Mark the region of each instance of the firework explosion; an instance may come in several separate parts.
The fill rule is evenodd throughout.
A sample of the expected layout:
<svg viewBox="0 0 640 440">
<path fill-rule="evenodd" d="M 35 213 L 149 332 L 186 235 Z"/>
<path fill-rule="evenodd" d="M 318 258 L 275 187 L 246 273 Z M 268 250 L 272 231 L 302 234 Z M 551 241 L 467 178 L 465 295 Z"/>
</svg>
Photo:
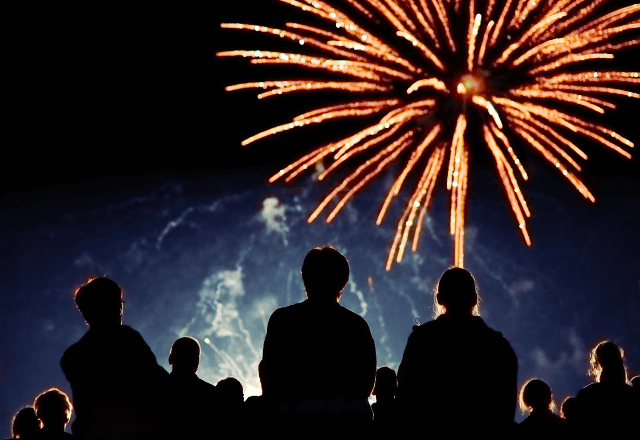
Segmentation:
<svg viewBox="0 0 640 440">
<path fill-rule="evenodd" d="M 587 159 L 586 154 L 565 135 L 577 132 L 628 158 L 632 143 L 615 132 L 570 113 L 579 106 L 601 114 L 615 105 L 602 97 L 617 95 L 639 98 L 639 94 L 617 87 L 640 83 L 639 72 L 594 70 L 594 60 L 613 58 L 612 51 L 640 43 L 629 31 L 640 28 L 640 3 L 597 15 L 605 0 L 470 0 L 343 0 L 341 10 L 318 0 L 278 0 L 313 15 L 327 25 L 320 27 L 288 22 L 285 30 L 245 24 L 222 24 L 223 28 L 249 30 L 290 40 L 308 54 L 246 50 L 222 52 L 217 56 L 251 57 L 251 64 L 290 64 L 335 74 L 337 81 L 297 80 L 267 81 L 232 85 L 225 90 L 264 89 L 258 98 L 303 91 L 338 90 L 348 95 L 347 101 L 298 115 L 292 122 L 272 128 L 245 140 L 243 145 L 286 130 L 339 118 L 376 117 L 376 123 L 336 142 L 317 148 L 271 177 L 270 182 L 283 178 L 288 182 L 313 165 L 333 161 L 317 176 L 319 181 L 341 166 L 353 166 L 342 182 L 327 195 L 307 221 L 312 222 L 338 195 L 338 200 L 326 219 L 329 223 L 351 197 L 396 160 L 406 164 L 385 198 L 376 221 L 379 226 L 393 198 L 398 196 L 408 176 L 416 175 L 416 184 L 399 221 L 385 268 L 401 260 L 412 232 L 412 249 L 416 251 L 422 224 L 439 174 L 446 175 L 446 186 L 451 198 L 450 231 L 455 238 L 454 263 L 463 267 L 465 207 L 467 199 L 470 137 L 483 139 L 493 158 L 506 197 L 527 246 L 531 244 L 526 221 L 531 215 L 519 183 L 528 178 L 512 144 L 531 147 L 560 172 L 567 182 L 589 201 L 596 200 L 577 174 L 581 169 L 576 159 Z"/>
</svg>

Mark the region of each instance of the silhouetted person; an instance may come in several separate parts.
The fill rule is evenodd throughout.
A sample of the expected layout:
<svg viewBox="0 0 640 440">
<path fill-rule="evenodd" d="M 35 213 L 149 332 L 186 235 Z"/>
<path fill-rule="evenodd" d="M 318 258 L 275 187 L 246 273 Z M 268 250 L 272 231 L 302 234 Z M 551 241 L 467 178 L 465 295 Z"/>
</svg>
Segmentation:
<svg viewBox="0 0 640 440">
<path fill-rule="evenodd" d="M 563 402 L 561 406 L 561 415 L 565 420 L 567 424 L 568 433 L 567 438 L 571 439 L 578 438 L 578 420 L 579 414 L 578 403 L 575 397 L 567 397 Z"/>
<path fill-rule="evenodd" d="M 631 432 L 635 432 L 640 406 L 633 390 L 627 382 L 627 375 L 623 360 L 623 353 L 617 345 L 609 341 L 602 341 L 592 349 L 590 361 L 591 367 L 590 373 L 596 381 L 579 391 L 576 397 L 578 404 L 578 418 L 579 428 L 582 436 L 592 438 L 608 438 L 625 435 Z"/>
<path fill-rule="evenodd" d="M 72 406 L 66 393 L 56 388 L 52 388 L 37 396 L 34 402 L 34 407 L 37 417 L 42 421 L 42 429 L 38 432 L 38 440 L 58 440 L 73 439 L 72 435 L 64 431 L 70 420 L 72 413 Z"/>
<path fill-rule="evenodd" d="M 199 378 L 196 373 L 199 366 L 201 351 L 199 342 L 191 337 L 183 337 L 176 340 L 172 346 L 168 360 L 172 368 L 165 392 L 165 404 L 163 410 L 165 415 L 166 429 L 163 433 L 166 438 L 176 439 L 185 438 L 204 438 L 208 432 L 212 430 L 212 425 L 215 421 L 214 416 L 218 410 L 218 394 L 215 386 Z"/>
<path fill-rule="evenodd" d="M 533 379 L 528 381 L 522 386 L 520 394 L 520 406 L 523 412 L 531 412 L 528 416 L 518 427 L 519 438 L 525 440 L 543 439 L 554 440 L 567 438 L 568 432 L 567 422 L 553 412 L 555 405 L 552 399 L 552 395 L 550 387 L 544 381 L 537 379 Z"/>
<path fill-rule="evenodd" d="M 37 435 L 41 428 L 41 422 L 38 418 L 33 407 L 24 407 L 14 416 L 12 426 L 13 439 L 28 440 L 37 439 Z"/>
<path fill-rule="evenodd" d="M 152 437 L 153 419 L 157 417 L 158 394 L 164 386 L 168 377 L 167 372 L 157 364 L 156 358 L 139 333 L 128 326 L 122 325 L 123 302 L 121 289 L 115 282 L 107 278 L 94 278 L 75 291 L 75 302 L 90 328 L 85 335 L 65 352 L 61 360 L 61 367 L 71 386 L 76 417 L 72 425 L 73 435 L 83 439 L 99 440 L 104 439 L 147 439 Z"/>
<path fill-rule="evenodd" d="M 634 376 L 630 381 L 632 387 L 636 392 L 640 392 L 640 376 Z"/>
<path fill-rule="evenodd" d="M 349 277 L 349 266 L 345 257 L 331 247 L 312 249 L 305 257 L 301 271 L 307 297 L 303 302 L 278 309 L 271 315 L 264 343 L 263 356 L 259 369 L 264 397 L 276 402 L 286 402 L 289 414 L 297 413 L 303 417 L 323 414 L 327 415 L 366 420 L 371 420 L 371 410 L 367 400 L 372 391 L 375 379 L 376 365 L 375 345 L 367 323 L 363 318 L 338 304 Z"/>
<path fill-rule="evenodd" d="M 244 390 L 240 381 L 233 377 L 228 377 L 221 380 L 216 384 L 216 390 L 218 394 L 221 408 L 219 412 L 220 420 L 224 420 L 224 423 L 232 426 L 241 422 L 244 415 Z"/>
<path fill-rule="evenodd" d="M 397 379 L 396 372 L 390 368 L 385 366 L 378 368 L 376 375 L 376 379 L 373 393 L 376 397 L 376 402 L 371 406 L 374 414 L 374 422 L 379 428 L 386 429 L 396 428 L 396 405 L 395 398 L 397 386 Z"/>
<path fill-rule="evenodd" d="M 438 283 L 435 298 L 436 319 L 414 328 L 408 340 L 398 372 L 397 403 L 405 421 L 400 429 L 408 429 L 415 434 L 452 437 L 488 435 L 493 438 L 504 436 L 506 430 L 512 430 L 517 398 L 517 358 L 508 341 L 498 332 L 488 327 L 479 316 L 474 316 L 478 307 L 478 297 L 474 278 L 466 269 L 452 268 L 444 272 Z M 475 378 L 470 383 L 469 377 Z"/>
</svg>

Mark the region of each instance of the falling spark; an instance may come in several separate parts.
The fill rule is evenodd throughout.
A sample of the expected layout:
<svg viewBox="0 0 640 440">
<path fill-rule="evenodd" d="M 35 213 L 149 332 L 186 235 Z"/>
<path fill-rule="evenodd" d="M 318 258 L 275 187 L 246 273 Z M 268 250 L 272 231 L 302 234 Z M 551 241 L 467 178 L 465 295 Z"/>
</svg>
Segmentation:
<svg viewBox="0 0 640 440">
<path fill-rule="evenodd" d="M 639 99 L 640 94 L 626 88 L 640 85 L 640 73 L 593 68 L 595 61 L 604 67 L 617 49 L 640 44 L 631 31 L 640 28 L 640 4 L 629 5 L 597 17 L 597 11 L 607 0 L 469 0 L 346 0 L 343 10 L 329 4 L 330 0 L 276 0 L 310 14 L 327 26 L 287 22 L 284 29 L 237 23 L 223 23 L 222 28 L 253 31 L 283 39 L 297 49 L 289 52 L 238 50 L 217 53 L 222 57 L 250 58 L 252 64 L 288 64 L 336 77 L 332 79 L 300 79 L 244 83 L 230 86 L 225 90 L 262 89 L 257 98 L 269 98 L 283 94 L 329 90 L 345 94 L 345 101 L 303 113 L 292 121 L 247 138 L 243 145 L 292 129 L 342 118 L 377 118 L 364 129 L 311 151 L 270 178 L 270 183 L 282 179 L 288 182 L 315 165 L 324 165 L 316 180 L 321 181 L 340 167 L 348 170 L 347 175 L 320 203 L 307 220 L 311 222 L 332 206 L 325 221 L 330 222 L 353 196 L 396 161 L 404 164 L 381 206 L 376 222 L 380 226 L 393 199 L 399 195 L 407 182 L 416 181 L 396 228 L 385 268 L 401 261 L 413 231 L 412 250 L 416 251 L 423 222 L 437 182 L 444 175 L 451 202 L 449 224 L 454 243 L 454 264 L 464 266 L 464 245 L 470 148 L 486 147 L 493 157 L 499 180 L 525 244 L 532 244 L 527 223 L 532 214 L 520 186 L 529 177 L 514 148 L 528 147 L 538 154 L 587 200 L 596 200 L 577 173 L 581 171 L 580 161 L 588 158 L 570 136 L 585 136 L 629 159 L 633 143 L 615 132 L 571 112 L 571 108 L 602 114 L 616 105 L 603 97 L 622 96 Z M 444 108 L 454 109 L 455 116 L 444 115 Z"/>
</svg>

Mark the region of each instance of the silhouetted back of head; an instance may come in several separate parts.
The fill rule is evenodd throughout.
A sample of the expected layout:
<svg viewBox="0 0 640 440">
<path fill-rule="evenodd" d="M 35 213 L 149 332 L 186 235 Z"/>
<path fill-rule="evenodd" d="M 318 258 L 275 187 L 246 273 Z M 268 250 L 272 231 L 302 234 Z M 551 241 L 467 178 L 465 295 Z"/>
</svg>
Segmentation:
<svg viewBox="0 0 640 440">
<path fill-rule="evenodd" d="M 439 281 L 437 287 L 437 292 L 435 296 L 436 316 L 443 313 L 452 314 L 477 314 L 478 297 L 476 283 L 472 274 L 465 269 L 457 267 L 453 267 L 444 272 Z"/>
<path fill-rule="evenodd" d="M 13 437 L 17 439 L 26 439 L 33 438 L 37 434 L 41 427 L 41 423 L 37 416 L 34 407 L 27 407 L 22 409 L 14 416 L 12 426 Z"/>
<path fill-rule="evenodd" d="M 42 422 L 45 428 L 59 428 L 64 429 L 71 417 L 72 409 L 71 403 L 66 393 L 56 388 L 52 388 L 35 397 L 34 406 L 37 416 Z"/>
<path fill-rule="evenodd" d="M 183 337 L 176 340 L 172 346 L 169 358 L 169 364 L 172 365 L 174 370 L 187 371 L 196 372 L 198 368 L 200 359 L 201 349 L 199 342 L 195 339 L 191 337 Z"/>
<path fill-rule="evenodd" d="M 590 360 L 591 368 L 590 372 L 597 382 L 608 381 L 606 382 L 622 383 L 626 383 L 626 372 L 623 360 L 623 352 L 615 343 L 608 341 L 602 341 L 591 350 L 591 355 Z"/>
<path fill-rule="evenodd" d="M 315 248 L 308 252 L 304 260 L 301 271 L 303 281 L 308 298 L 321 299 L 331 299 L 335 300 L 339 299 L 342 290 L 346 284 L 349 278 L 349 265 L 345 257 L 332 247 L 325 247 L 323 248 Z"/>
<path fill-rule="evenodd" d="M 377 399 L 391 399 L 395 397 L 397 385 L 397 379 L 396 372 L 387 366 L 379 367 L 376 373 L 375 384 L 373 394 L 377 396 Z"/>
<path fill-rule="evenodd" d="M 119 285 L 113 281 L 107 278 L 93 278 L 76 290 L 75 295 L 75 301 L 84 318 L 90 326 L 95 326 L 112 325 L 121 323 L 121 317 L 123 308 L 122 291 Z"/>
<path fill-rule="evenodd" d="M 563 402 L 561 406 L 561 412 L 563 417 L 567 420 L 572 421 L 576 419 L 576 415 L 578 415 L 578 411 L 577 407 L 579 404 L 575 397 L 567 397 Z"/>
<path fill-rule="evenodd" d="M 236 378 L 230 377 L 220 380 L 216 385 L 216 389 L 223 405 L 226 404 L 236 405 L 244 403 L 244 396 L 243 387 L 241 383 Z"/>
<path fill-rule="evenodd" d="M 531 379 L 524 384 L 521 389 L 519 403 L 523 412 L 528 411 L 544 411 L 551 410 L 552 402 L 552 395 L 550 387 L 544 381 L 537 379 Z"/>
</svg>

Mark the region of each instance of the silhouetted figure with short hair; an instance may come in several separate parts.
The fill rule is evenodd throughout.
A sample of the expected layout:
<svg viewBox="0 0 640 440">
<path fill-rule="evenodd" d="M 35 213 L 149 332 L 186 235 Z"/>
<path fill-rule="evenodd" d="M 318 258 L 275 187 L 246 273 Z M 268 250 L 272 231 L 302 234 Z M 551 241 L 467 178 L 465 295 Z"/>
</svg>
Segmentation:
<svg viewBox="0 0 640 440">
<path fill-rule="evenodd" d="M 154 355 L 140 334 L 128 326 L 122 324 L 123 301 L 121 288 L 113 281 L 107 278 L 93 278 L 75 291 L 75 302 L 90 328 L 85 335 L 65 352 L 61 360 L 61 367 L 71 386 L 76 419 L 72 424 L 73 436 L 89 440 L 103 440 L 147 439 L 152 437 L 153 421 L 157 416 L 159 395 L 169 375 L 157 362 Z"/>
<path fill-rule="evenodd" d="M 201 351 L 200 343 L 192 337 L 183 337 L 176 340 L 172 345 L 168 361 L 172 368 L 165 392 L 164 419 L 166 423 L 163 433 L 166 438 L 176 439 L 205 438 L 212 428 L 211 424 L 216 422 L 213 416 L 217 413 L 219 406 L 219 399 L 215 386 L 199 378 L 196 373 L 199 366 Z"/>
<path fill-rule="evenodd" d="M 14 416 L 12 424 L 12 431 L 13 439 L 28 440 L 38 439 L 37 436 L 41 428 L 41 420 L 37 417 L 35 409 L 32 406 L 23 408 Z"/>
<path fill-rule="evenodd" d="M 371 410 L 367 400 L 373 388 L 376 370 L 376 358 L 375 345 L 367 323 L 362 317 L 340 305 L 339 300 L 349 278 L 349 266 L 345 257 L 332 247 L 314 248 L 305 257 L 301 271 L 307 297 L 303 302 L 278 309 L 271 315 L 264 343 L 263 356 L 259 369 L 264 397 L 272 401 L 281 403 L 284 415 L 328 421 L 339 419 L 353 420 L 355 424 L 360 420 L 371 421 Z"/>
<path fill-rule="evenodd" d="M 398 387 L 396 400 L 404 421 L 400 429 L 407 430 L 412 434 L 461 438 L 466 435 L 499 438 L 513 428 L 517 397 L 517 358 L 509 342 L 498 332 L 488 327 L 477 314 L 478 302 L 475 279 L 467 270 L 460 268 L 449 268 L 440 278 L 434 300 L 436 319 L 419 326 L 415 326 L 408 340 L 398 372 Z M 470 411 L 463 415 L 464 408 Z M 467 379 L 472 376 L 473 382 Z"/>
<path fill-rule="evenodd" d="M 638 393 L 640 393 L 640 376 L 634 376 L 630 381 L 630 383 L 633 389 Z"/>
<path fill-rule="evenodd" d="M 233 377 L 227 377 L 217 382 L 216 387 L 220 402 L 219 419 L 225 421 L 224 423 L 230 426 L 241 422 L 244 416 L 244 390 L 240 381 Z"/>
<path fill-rule="evenodd" d="M 626 435 L 637 430 L 637 420 L 640 413 L 640 406 L 636 395 L 631 387 L 627 382 L 627 375 L 623 359 L 623 352 L 617 345 L 609 341 L 602 341 L 592 349 L 590 360 L 591 368 L 590 372 L 596 381 L 579 391 L 576 397 L 578 404 L 578 421 L 581 436 L 587 438 L 609 438 Z"/>
<path fill-rule="evenodd" d="M 73 439 L 72 435 L 64 431 L 70 420 L 73 408 L 66 393 L 56 388 L 52 388 L 37 396 L 34 402 L 34 407 L 37 416 L 42 422 L 42 428 L 39 432 L 37 438 L 40 440 L 56 440 Z"/>
<path fill-rule="evenodd" d="M 519 424 L 518 428 L 519 438 L 524 440 L 545 439 L 552 440 L 568 438 L 568 427 L 565 420 L 552 412 L 555 407 L 555 403 L 553 402 L 551 390 L 547 383 L 539 379 L 531 379 L 522 386 L 520 394 L 520 406 L 523 412 L 530 412 L 529 416 Z"/>
<path fill-rule="evenodd" d="M 568 433 L 567 438 L 572 439 L 577 438 L 578 430 L 578 422 L 579 412 L 578 403 L 575 397 L 566 397 L 561 406 L 561 415 L 565 420 L 567 424 Z"/>
<path fill-rule="evenodd" d="M 566 420 L 570 422 L 570 423 L 575 422 L 576 415 L 579 410 L 577 406 L 578 404 L 575 397 L 566 397 L 561 406 L 561 416 Z"/>
<path fill-rule="evenodd" d="M 397 376 L 395 371 L 387 366 L 379 367 L 376 373 L 376 379 L 373 393 L 376 397 L 376 401 L 372 406 L 376 428 L 385 430 L 385 433 L 391 435 L 397 427 L 397 415 L 395 398 L 397 387 Z"/>
</svg>

